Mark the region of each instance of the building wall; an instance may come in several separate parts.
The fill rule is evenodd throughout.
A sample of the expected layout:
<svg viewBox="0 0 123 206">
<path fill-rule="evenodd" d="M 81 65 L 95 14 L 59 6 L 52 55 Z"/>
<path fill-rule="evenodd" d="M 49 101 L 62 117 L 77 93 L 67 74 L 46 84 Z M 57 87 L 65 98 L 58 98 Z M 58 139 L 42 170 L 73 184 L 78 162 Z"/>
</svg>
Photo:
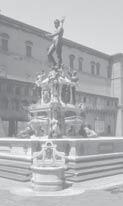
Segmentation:
<svg viewBox="0 0 123 206">
<path fill-rule="evenodd" d="M 27 79 L 31 80 L 35 78 L 36 73 L 41 71 L 41 69 L 44 69 L 46 62 L 46 55 L 47 41 L 39 36 L 34 35 L 30 33 L 24 31 L 20 29 L 13 28 L 13 27 L 0 24 L 0 34 L 5 33 L 9 35 L 8 44 L 8 51 L 4 52 L 1 48 L 1 40 L 0 43 L 0 54 L 1 52 L 0 59 L 0 65 L 4 65 L 7 71 L 7 75 L 9 75 L 21 79 Z M 26 45 L 25 41 L 30 41 L 33 43 L 32 48 L 32 57 L 27 57 L 26 55 L 26 51 L 25 47 Z"/>
<path fill-rule="evenodd" d="M 99 135 L 105 136 L 115 136 L 116 126 L 117 118 L 117 114 L 118 100 L 117 98 L 107 97 L 108 96 L 95 95 L 87 93 L 81 92 L 77 92 L 77 97 L 76 95 L 77 103 L 80 104 L 81 104 L 85 111 L 85 124 L 89 125 L 92 129 L 96 131 Z M 109 128 L 110 126 L 110 130 L 109 132 Z"/>
<path fill-rule="evenodd" d="M 34 32 L 35 31 L 32 27 L 23 25 L 22 23 L 16 22 L 16 23 L 12 21 L 7 24 L 5 23 L 9 20 L 3 17 L 4 21 L 0 21 L 0 34 L 5 33 L 9 35 L 8 44 L 8 52 L 3 52 L 1 48 L 1 40 L 0 43 L 0 67 L 5 68 L 8 75 L 21 79 L 27 79 L 31 81 L 34 80 L 36 74 L 42 70 L 48 70 L 48 66 L 47 53 L 48 48 L 51 43 L 48 39 L 45 38 L 45 32 L 40 31 Z M 78 71 L 80 80 L 80 90 L 91 93 L 100 94 L 110 96 L 110 87 L 111 82 L 109 78 L 107 78 L 107 72 L 109 68 L 110 64 L 108 54 L 107 56 L 96 51 L 96 55 L 94 50 L 88 48 L 78 47 L 75 43 L 71 42 L 64 41 L 63 52 L 63 62 L 68 69 L 70 65 L 70 61 L 69 57 L 71 54 L 75 56 L 74 65 L 74 69 Z M 96 76 L 96 70 L 95 74 L 91 74 L 91 62 L 95 62 L 95 64 L 99 63 L 100 67 L 100 74 Z M 27 57 L 26 52 L 25 45 L 26 47 L 26 41 L 32 42 L 32 57 Z M 79 66 L 78 64 L 80 56 L 83 60 L 82 65 L 82 71 L 79 71 Z"/>
<path fill-rule="evenodd" d="M 94 94 L 100 94 L 109 96 L 110 94 L 110 90 L 111 82 L 109 78 L 107 78 L 107 72 L 110 65 L 110 61 L 106 59 L 102 58 L 99 57 L 93 54 L 89 54 L 85 51 L 81 51 L 75 48 L 72 48 L 65 46 L 63 50 L 63 57 L 65 64 L 69 66 L 69 56 L 70 54 L 74 54 L 75 56 L 74 65 L 74 69 L 78 71 L 79 78 L 80 82 L 80 90 L 86 92 L 88 92 Z M 92 76 L 91 71 L 91 62 L 99 63 L 100 65 L 100 73 L 99 75 L 93 74 Z M 81 56 L 83 59 L 82 71 L 79 71 L 78 59 L 80 58 Z"/>
<path fill-rule="evenodd" d="M 3 122 L 3 126 L 5 129 L 5 134 L 9 136 L 16 135 L 17 131 L 17 124 L 19 121 L 24 122 L 24 121 L 28 121 L 28 105 L 36 101 L 37 97 L 38 96 L 34 95 L 33 88 L 33 84 L 31 83 L 14 80 L 1 78 L 0 81 L 0 120 L 1 118 Z"/>
</svg>

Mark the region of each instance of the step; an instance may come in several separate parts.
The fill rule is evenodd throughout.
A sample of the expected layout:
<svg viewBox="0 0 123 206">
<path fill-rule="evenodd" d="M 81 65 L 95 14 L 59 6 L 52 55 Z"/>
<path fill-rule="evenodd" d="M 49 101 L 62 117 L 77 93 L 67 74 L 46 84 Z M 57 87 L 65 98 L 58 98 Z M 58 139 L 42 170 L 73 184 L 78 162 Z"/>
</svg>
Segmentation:
<svg viewBox="0 0 123 206">
<path fill-rule="evenodd" d="M 69 175 L 70 173 L 73 174 L 75 174 L 77 176 L 89 174 L 94 173 L 100 172 L 108 170 L 123 169 L 123 164 L 118 164 L 116 165 L 103 166 L 98 168 L 99 167 L 91 168 L 93 167 L 87 168 L 74 170 L 72 169 L 68 170 Z"/>
<path fill-rule="evenodd" d="M 29 175 L 31 172 L 31 170 L 27 169 L 18 168 L 14 167 L 0 166 L 0 171 L 4 171 L 2 172 L 7 171 L 11 173 L 18 174 L 20 174 Z"/>
<path fill-rule="evenodd" d="M 71 182 L 79 182 L 89 180 L 103 177 L 117 175 L 118 174 L 122 174 L 123 172 L 123 168 L 119 168 L 121 169 L 112 170 L 104 171 L 97 173 L 93 173 L 79 176 L 75 176 L 75 175 L 71 177 L 68 177 L 67 180 Z"/>
<path fill-rule="evenodd" d="M 114 159 L 115 157 L 115 159 L 119 158 L 123 158 L 123 153 L 111 153 L 107 154 L 102 154 L 94 155 L 80 156 L 69 157 L 66 159 L 70 162 L 86 162 L 97 161 L 109 159 Z"/>
<path fill-rule="evenodd" d="M 86 168 L 91 167 L 100 166 L 104 165 L 105 167 L 105 165 L 114 164 L 120 163 L 123 164 L 123 158 L 117 158 L 119 159 L 115 158 L 117 159 L 111 159 L 101 160 L 101 159 L 98 161 L 84 162 L 69 162 L 68 164 L 68 168 L 78 169 L 81 168 Z"/>
<path fill-rule="evenodd" d="M 27 176 L 18 174 L 10 173 L 6 171 L 2 172 L 4 171 L 0 171 L 0 177 L 2 177 L 15 180 L 24 182 L 29 181 L 30 181 L 31 177 L 31 175 L 25 175 Z"/>
<path fill-rule="evenodd" d="M 33 159 L 29 156 L 15 155 L 8 154 L 2 153 L 0 153 L 0 159 L 14 160 L 27 162 L 31 162 L 32 160 Z"/>
<path fill-rule="evenodd" d="M 20 168 L 29 169 L 31 165 L 31 162 L 18 161 L 12 160 L 0 159 L 0 166 L 9 166 L 7 167 L 11 166 L 9 167 L 15 167 Z"/>
</svg>

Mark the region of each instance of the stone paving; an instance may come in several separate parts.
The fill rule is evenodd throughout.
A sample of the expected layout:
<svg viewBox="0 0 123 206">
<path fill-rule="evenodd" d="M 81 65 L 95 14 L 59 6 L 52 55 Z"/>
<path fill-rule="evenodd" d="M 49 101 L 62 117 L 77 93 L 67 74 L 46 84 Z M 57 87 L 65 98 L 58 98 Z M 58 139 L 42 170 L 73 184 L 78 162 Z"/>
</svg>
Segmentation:
<svg viewBox="0 0 123 206">
<path fill-rule="evenodd" d="M 123 204 L 123 175 L 115 175 L 117 176 L 103 178 L 77 184 L 74 184 L 74 186 L 61 192 L 55 192 L 51 197 L 51 192 L 47 193 L 45 192 L 40 195 L 42 196 L 37 195 L 31 190 L 30 183 L 23 183 L 10 180 L 2 178 L 0 178 L 0 206 L 41 206 L 69 206 L 67 205 L 74 206 L 122 206 Z"/>
</svg>

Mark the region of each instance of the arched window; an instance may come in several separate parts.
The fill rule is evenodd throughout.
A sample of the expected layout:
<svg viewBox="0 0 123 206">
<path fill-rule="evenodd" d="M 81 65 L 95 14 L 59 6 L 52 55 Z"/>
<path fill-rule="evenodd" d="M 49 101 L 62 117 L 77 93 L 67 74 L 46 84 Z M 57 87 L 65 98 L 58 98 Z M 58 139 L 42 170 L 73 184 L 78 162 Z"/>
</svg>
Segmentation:
<svg viewBox="0 0 123 206">
<path fill-rule="evenodd" d="M 83 68 L 83 58 L 81 57 L 80 56 L 78 60 L 79 66 L 79 71 L 82 72 Z"/>
<path fill-rule="evenodd" d="M 27 41 L 25 42 L 26 50 L 26 56 L 28 57 L 32 57 L 32 49 L 33 43 L 31 41 Z"/>
<path fill-rule="evenodd" d="M 69 56 L 70 68 L 73 69 L 74 69 L 74 64 L 75 56 L 72 54 L 70 55 Z"/>
<path fill-rule="evenodd" d="M 7 51 L 8 51 L 8 45 L 9 35 L 5 33 L 2 33 L 1 36 L 1 46 L 2 50 Z"/>
<path fill-rule="evenodd" d="M 94 76 L 95 72 L 95 62 L 93 61 L 91 61 L 91 74 L 93 74 Z"/>
<path fill-rule="evenodd" d="M 100 63 L 96 63 L 96 75 L 100 75 Z"/>
</svg>

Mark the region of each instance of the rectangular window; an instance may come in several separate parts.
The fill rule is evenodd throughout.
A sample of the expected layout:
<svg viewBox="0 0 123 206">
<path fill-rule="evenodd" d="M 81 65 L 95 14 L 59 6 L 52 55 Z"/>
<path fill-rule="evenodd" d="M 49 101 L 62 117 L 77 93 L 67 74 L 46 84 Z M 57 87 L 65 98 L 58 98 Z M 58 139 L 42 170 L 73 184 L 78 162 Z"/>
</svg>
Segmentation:
<svg viewBox="0 0 123 206">
<path fill-rule="evenodd" d="M 3 37 L 2 42 L 2 50 L 7 51 L 8 51 L 8 39 L 4 39 Z"/>
<path fill-rule="evenodd" d="M 19 111 L 20 107 L 19 106 L 19 102 L 17 101 L 15 101 L 15 107 L 16 111 Z"/>
<path fill-rule="evenodd" d="M 79 58 L 79 71 L 82 72 L 82 71 L 83 67 L 82 69 L 83 65 L 83 59 L 81 58 Z"/>
<path fill-rule="evenodd" d="M 7 98 L 5 97 L 4 96 L 2 100 L 1 98 L 1 109 L 6 110 L 8 109 L 9 102 Z"/>
<path fill-rule="evenodd" d="M 32 55 L 32 47 L 28 45 L 26 45 L 26 55 L 27 57 L 31 57 Z"/>
<path fill-rule="evenodd" d="M 100 69 L 98 67 L 96 70 L 96 75 L 98 75 L 99 77 L 100 73 Z"/>
<path fill-rule="evenodd" d="M 100 73 L 100 63 L 97 63 L 96 66 L 96 75 L 98 75 L 99 77 Z"/>
<path fill-rule="evenodd" d="M 25 93 L 24 91 L 26 97 L 27 96 L 29 95 L 29 87 L 26 86 L 25 89 Z"/>
<path fill-rule="evenodd" d="M 0 93 L 2 90 L 2 83 L 0 81 Z"/>
<path fill-rule="evenodd" d="M 18 87 L 16 87 L 15 92 L 16 95 L 21 95 L 21 89 L 18 85 Z"/>
<path fill-rule="evenodd" d="M 107 74 L 107 78 L 111 78 L 111 71 L 108 67 Z"/>
<path fill-rule="evenodd" d="M 83 97 L 83 102 L 86 103 L 86 97 Z"/>
<path fill-rule="evenodd" d="M 91 74 L 94 75 L 95 75 L 95 62 L 93 60 L 91 63 Z"/>
<path fill-rule="evenodd" d="M 74 69 L 74 64 L 75 56 L 72 54 L 70 55 L 69 56 L 70 68 L 73 69 Z"/>
<path fill-rule="evenodd" d="M 12 94 L 13 92 L 13 86 L 11 84 L 7 84 L 6 87 L 6 89 L 7 93 Z"/>
<path fill-rule="evenodd" d="M 95 75 L 93 74 L 95 74 L 95 69 L 94 65 L 91 65 L 91 74 Z"/>
<path fill-rule="evenodd" d="M 103 120 L 95 120 L 95 132 L 97 132 L 99 134 L 104 132 L 105 128 L 105 124 Z"/>
</svg>

